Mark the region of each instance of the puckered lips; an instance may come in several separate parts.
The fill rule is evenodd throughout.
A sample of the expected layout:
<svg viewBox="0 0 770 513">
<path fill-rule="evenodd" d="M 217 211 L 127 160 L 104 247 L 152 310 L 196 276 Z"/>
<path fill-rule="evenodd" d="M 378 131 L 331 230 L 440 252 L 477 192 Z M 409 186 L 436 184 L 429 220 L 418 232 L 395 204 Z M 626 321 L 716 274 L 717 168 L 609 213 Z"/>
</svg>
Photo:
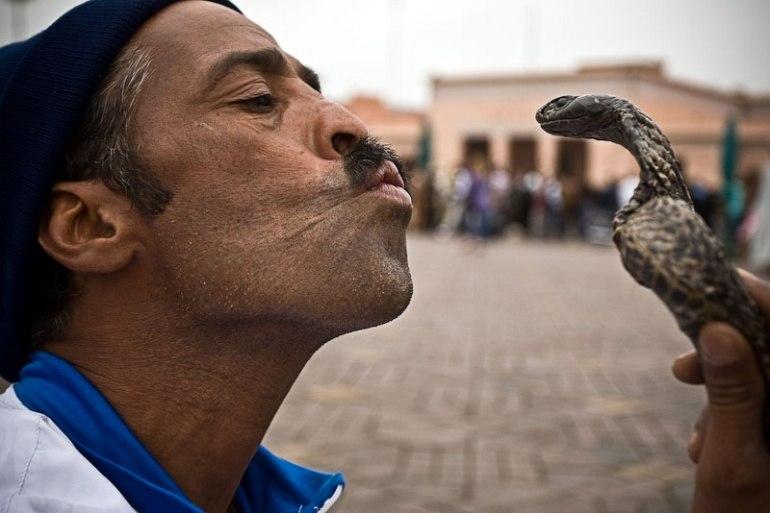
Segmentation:
<svg viewBox="0 0 770 513">
<path fill-rule="evenodd" d="M 412 198 L 406 190 L 404 181 L 395 164 L 389 160 L 385 160 L 368 174 L 367 178 L 364 182 L 361 192 L 369 194 L 375 194 L 391 201 L 395 201 L 412 208 Z"/>
</svg>

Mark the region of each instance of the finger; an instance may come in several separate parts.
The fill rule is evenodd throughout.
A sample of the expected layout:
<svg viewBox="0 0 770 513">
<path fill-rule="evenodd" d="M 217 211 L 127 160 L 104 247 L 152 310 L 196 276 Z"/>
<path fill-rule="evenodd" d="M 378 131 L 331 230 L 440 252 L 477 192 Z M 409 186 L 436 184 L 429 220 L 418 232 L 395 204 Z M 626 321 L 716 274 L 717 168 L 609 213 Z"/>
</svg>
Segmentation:
<svg viewBox="0 0 770 513">
<path fill-rule="evenodd" d="M 697 464 L 699 462 L 700 456 L 703 446 L 703 441 L 705 440 L 708 423 L 708 407 L 704 407 L 702 410 L 698 420 L 695 425 L 694 430 L 688 444 L 688 455 L 693 463 Z"/>
<path fill-rule="evenodd" d="M 766 317 L 770 317 L 770 284 L 751 273 L 743 269 L 737 269 L 739 275 L 743 281 L 749 293 L 757 303 L 760 309 Z"/>
<path fill-rule="evenodd" d="M 717 434 L 723 443 L 741 445 L 752 437 L 762 437 L 762 412 L 764 389 L 762 378 L 752 349 L 740 333 L 725 323 L 709 323 L 702 328 L 699 339 L 704 374 L 709 403 L 709 431 Z"/>
<path fill-rule="evenodd" d="M 695 464 L 697 465 L 700 454 L 700 448 L 696 449 L 696 444 L 701 445 L 702 444 L 697 433 L 693 432 L 688 443 L 688 447 L 687 450 L 689 459 Z"/>
<path fill-rule="evenodd" d="M 672 367 L 672 372 L 677 379 L 688 384 L 698 385 L 704 383 L 704 379 L 702 371 L 702 366 L 695 350 L 692 350 L 677 357 L 674 361 Z"/>
</svg>

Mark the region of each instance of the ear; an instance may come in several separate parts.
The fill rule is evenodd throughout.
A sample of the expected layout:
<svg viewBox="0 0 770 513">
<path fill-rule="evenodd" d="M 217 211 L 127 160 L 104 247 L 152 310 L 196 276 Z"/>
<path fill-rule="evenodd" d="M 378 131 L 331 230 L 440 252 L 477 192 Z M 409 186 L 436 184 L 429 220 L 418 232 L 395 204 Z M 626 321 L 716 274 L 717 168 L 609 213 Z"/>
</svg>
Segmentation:
<svg viewBox="0 0 770 513">
<path fill-rule="evenodd" d="M 130 262 L 136 252 L 143 246 L 140 235 L 140 214 L 133 208 L 129 199 L 109 189 L 100 181 L 77 181 L 73 182 L 60 182 L 54 185 L 48 207 L 39 227 L 38 241 L 48 255 L 65 267 L 73 271 L 87 273 L 110 273 L 120 270 Z"/>
</svg>

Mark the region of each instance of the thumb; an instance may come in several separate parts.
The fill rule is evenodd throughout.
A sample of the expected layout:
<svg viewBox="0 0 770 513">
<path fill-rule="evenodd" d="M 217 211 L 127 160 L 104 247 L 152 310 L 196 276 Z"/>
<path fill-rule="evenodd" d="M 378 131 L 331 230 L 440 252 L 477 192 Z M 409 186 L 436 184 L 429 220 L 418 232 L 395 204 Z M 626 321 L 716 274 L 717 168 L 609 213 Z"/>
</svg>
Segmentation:
<svg viewBox="0 0 770 513">
<path fill-rule="evenodd" d="M 762 437 L 762 411 L 764 403 L 764 385 L 753 350 L 749 344 L 739 332 L 726 323 L 709 323 L 701 329 L 699 343 L 709 405 L 709 434 L 713 433 L 725 442 L 732 440 L 745 442 L 751 436 Z"/>
</svg>

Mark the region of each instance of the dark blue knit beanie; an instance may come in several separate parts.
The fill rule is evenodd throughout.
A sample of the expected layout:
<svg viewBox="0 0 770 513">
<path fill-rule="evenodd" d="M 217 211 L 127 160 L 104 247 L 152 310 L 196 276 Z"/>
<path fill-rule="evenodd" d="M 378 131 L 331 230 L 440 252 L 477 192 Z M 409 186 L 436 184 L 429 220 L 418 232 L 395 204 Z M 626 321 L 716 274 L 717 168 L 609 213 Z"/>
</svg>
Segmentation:
<svg viewBox="0 0 770 513">
<path fill-rule="evenodd" d="M 30 351 L 29 331 L 31 323 L 30 300 L 34 274 L 47 258 L 37 243 L 38 226 L 53 184 L 64 167 L 64 152 L 88 103 L 114 60 L 131 37 L 145 21 L 164 7 L 179 0 L 91 0 L 68 12 L 42 32 L 26 40 L 0 48 L 0 376 L 10 381 L 16 381 Z M 236 10 L 228 0 L 210 0 Z"/>
</svg>

